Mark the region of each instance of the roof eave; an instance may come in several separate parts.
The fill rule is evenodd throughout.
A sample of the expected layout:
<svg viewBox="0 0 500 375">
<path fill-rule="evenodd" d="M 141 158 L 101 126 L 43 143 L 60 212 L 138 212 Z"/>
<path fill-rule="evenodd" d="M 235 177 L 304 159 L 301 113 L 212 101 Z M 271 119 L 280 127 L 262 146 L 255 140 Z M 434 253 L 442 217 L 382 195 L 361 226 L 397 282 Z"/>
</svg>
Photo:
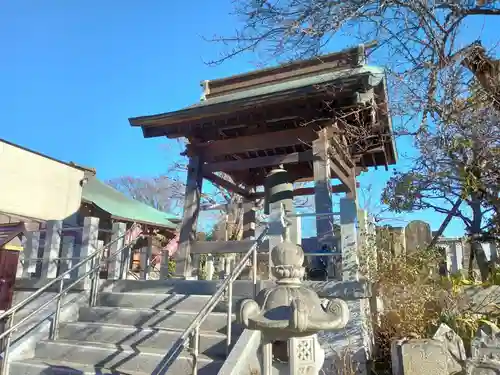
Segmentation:
<svg viewBox="0 0 500 375">
<path fill-rule="evenodd" d="M 299 96 L 314 92 L 321 94 L 324 90 L 318 89 L 317 85 L 311 85 L 262 95 L 243 98 L 232 101 L 224 101 L 204 106 L 190 107 L 175 111 L 161 114 L 129 118 L 129 122 L 132 127 L 141 126 L 143 131 L 143 136 L 147 138 L 160 136 L 156 130 L 153 135 L 149 130 L 151 128 L 159 128 L 172 125 L 173 127 L 177 123 L 190 121 L 203 116 L 210 117 L 219 116 L 223 108 L 229 107 L 233 111 L 235 107 L 242 106 L 246 103 L 250 103 L 261 100 L 265 97 L 267 105 L 275 101 L 280 101 L 284 97 L 291 100 Z M 364 72 L 352 78 L 359 80 L 367 79 L 367 84 L 371 86 L 375 85 L 380 82 L 380 78 L 375 74 L 371 72 Z M 322 83 L 326 86 L 336 80 Z M 166 133 L 160 135 L 168 135 Z"/>
<path fill-rule="evenodd" d="M 174 231 L 179 227 L 173 223 L 172 224 L 171 226 L 167 225 L 140 220 L 128 218 L 126 218 L 114 215 L 109 216 L 115 220 L 128 222 L 131 223 L 135 223 L 147 225 L 160 228 L 167 229 L 171 231 Z"/>
</svg>

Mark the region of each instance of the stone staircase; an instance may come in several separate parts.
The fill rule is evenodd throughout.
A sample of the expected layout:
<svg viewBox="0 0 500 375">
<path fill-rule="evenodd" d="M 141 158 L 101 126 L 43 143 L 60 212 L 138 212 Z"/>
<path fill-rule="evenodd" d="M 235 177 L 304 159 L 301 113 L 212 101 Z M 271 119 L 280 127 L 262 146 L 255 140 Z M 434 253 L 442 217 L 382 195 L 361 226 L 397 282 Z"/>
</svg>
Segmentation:
<svg viewBox="0 0 500 375">
<path fill-rule="evenodd" d="M 156 375 L 165 374 L 178 375 L 191 374 L 193 361 L 192 354 L 183 351 L 166 373 L 161 370 L 165 355 L 217 289 L 217 285 L 221 281 L 186 281 L 180 280 L 148 281 L 122 280 L 106 283 L 98 297 L 97 307 L 82 307 L 75 322 L 61 322 L 57 340 L 42 340 L 37 343 L 33 358 L 14 360 L 10 363 L 10 375 Z M 222 302 L 207 318 L 201 326 L 200 345 L 200 354 L 198 358 L 198 375 L 216 375 L 226 357 L 227 302 Z M 234 283 L 233 307 L 239 299 L 251 297 L 253 284 L 243 281 Z M 235 343 L 243 328 L 235 322 L 233 315 L 232 334 L 232 342 Z"/>
</svg>

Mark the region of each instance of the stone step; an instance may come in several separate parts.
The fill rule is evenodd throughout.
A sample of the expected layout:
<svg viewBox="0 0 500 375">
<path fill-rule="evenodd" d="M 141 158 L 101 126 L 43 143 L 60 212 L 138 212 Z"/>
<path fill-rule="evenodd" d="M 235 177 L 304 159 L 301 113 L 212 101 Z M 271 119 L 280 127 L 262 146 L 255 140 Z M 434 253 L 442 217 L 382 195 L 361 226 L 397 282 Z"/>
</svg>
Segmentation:
<svg viewBox="0 0 500 375">
<path fill-rule="evenodd" d="M 21 375 L 151 375 L 143 372 L 120 371 L 115 369 L 112 370 L 83 364 L 66 362 L 63 364 L 57 361 L 30 359 L 19 361 L 12 361 L 9 368 L 10 374 Z"/>
<path fill-rule="evenodd" d="M 181 375 L 187 375 L 192 373 L 192 369 L 193 361 L 191 355 L 183 353 L 177 357 L 169 368 L 167 372 L 161 371 L 165 364 L 165 360 L 166 350 L 154 350 L 150 348 L 147 350 L 140 350 L 127 346 L 99 343 L 83 342 L 59 340 L 55 341 L 44 340 L 38 343 L 35 352 L 35 359 L 43 361 L 47 360 L 52 361 L 56 361 L 62 364 L 72 361 L 76 359 L 81 363 L 99 368 L 116 369 L 124 373 L 134 373 Z M 201 354 L 198 358 L 198 374 L 215 375 L 222 365 L 223 361 L 219 360 L 213 360 Z M 17 375 L 19 372 L 11 372 Z"/>
<path fill-rule="evenodd" d="M 108 292 L 125 292 L 148 293 L 172 293 L 190 295 L 213 295 L 224 280 L 190 280 L 168 279 L 166 280 L 107 280 L 102 282 L 101 286 L 103 291 Z M 233 283 L 233 295 L 243 298 L 253 298 L 254 285 L 252 280 L 238 280 Z M 269 284 L 269 280 L 264 281 L 258 281 L 258 289 Z"/>
<path fill-rule="evenodd" d="M 98 305 L 103 306 L 112 307 L 135 308 L 149 308 L 157 310 L 165 309 L 182 312 L 184 311 L 191 312 L 197 312 L 201 310 L 211 298 L 211 295 L 195 295 L 173 294 L 149 293 L 119 292 L 121 293 L 111 292 L 101 292 L 98 297 Z M 228 305 L 226 301 L 222 300 L 215 306 L 214 312 L 223 312 L 227 311 Z M 238 303 L 242 298 L 238 297 L 233 297 L 233 310 L 237 307 Z"/>
<path fill-rule="evenodd" d="M 77 322 L 75 323 L 63 323 L 60 325 L 58 338 L 68 341 L 83 341 L 105 343 L 130 346 L 136 348 L 152 348 L 166 351 L 167 352 L 184 331 L 180 330 L 170 330 L 154 328 L 139 328 L 114 324 L 90 323 Z M 200 336 L 199 349 L 200 353 L 213 357 L 224 359 L 226 356 L 226 335 L 215 333 L 202 333 Z M 233 337 L 232 341 L 235 342 L 237 338 Z"/>
<path fill-rule="evenodd" d="M 79 311 L 79 322 L 94 322 L 104 324 L 116 324 L 128 326 L 157 328 L 176 329 L 184 330 L 189 326 L 196 316 L 198 312 L 176 312 L 168 310 L 140 309 L 132 309 L 117 307 L 82 307 Z M 214 312 L 208 315 L 201 327 L 201 331 L 207 332 L 208 331 L 213 332 L 226 333 L 227 314 Z M 235 323 L 234 313 L 232 317 L 234 334 L 239 334 L 243 331 L 243 327 L 239 324 Z"/>
</svg>

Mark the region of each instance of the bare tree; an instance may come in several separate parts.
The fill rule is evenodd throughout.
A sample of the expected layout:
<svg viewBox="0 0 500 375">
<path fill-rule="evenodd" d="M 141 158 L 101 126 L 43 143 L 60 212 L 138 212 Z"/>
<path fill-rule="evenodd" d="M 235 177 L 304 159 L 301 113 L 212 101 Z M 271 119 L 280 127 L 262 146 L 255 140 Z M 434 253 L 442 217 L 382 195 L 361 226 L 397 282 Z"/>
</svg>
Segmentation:
<svg viewBox="0 0 500 375">
<path fill-rule="evenodd" d="M 140 177 L 124 176 L 115 178 L 108 181 L 108 184 L 117 190 L 129 196 L 134 199 L 150 206 L 164 212 L 173 212 L 178 208 L 184 193 L 183 189 L 184 185 L 178 181 L 167 175 L 161 175 L 157 177 Z"/>
<path fill-rule="evenodd" d="M 425 0 L 387 0 L 382 2 L 377 0 L 349 0 L 345 1 L 329 0 L 240 0 L 234 2 L 235 13 L 243 22 L 243 26 L 232 36 L 211 39 L 226 44 L 229 48 L 223 56 L 210 62 L 215 65 L 242 53 L 258 51 L 265 58 L 273 60 L 293 60 L 317 56 L 338 36 L 347 36 L 362 43 L 376 39 L 376 43 L 371 50 L 373 61 L 387 69 L 392 99 L 391 107 L 393 115 L 402 115 L 401 126 L 417 116 L 423 125 L 435 114 L 434 102 L 439 95 L 438 75 L 440 70 L 455 64 L 460 64 L 470 51 L 458 41 L 467 39 L 472 17 L 500 15 L 500 9 L 496 8 L 497 1 L 477 1 L 433 2 Z"/>
<path fill-rule="evenodd" d="M 483 279 L 486 280 L 489 274 L 489 265 L 479 240 L 491 229 L 491 215 L 498 214 L 499 206 L 493 202 L 498 201 L 498 180 L 500 176 L 498 170 L 495 166 L 498 161 L 498 150 L 500 146 L 500 113 L 492 107 L 478 106 L 475 98 L 468 100 L 454 97 L 453 104 L 443 103 L 440 107 L 443 111 L 441 122 L 420 132 L 415 141 L 419 154 L 408 171 L 394 173 L 383 194 L 383 200 L 392 210 L 397 212 L 430 209 L 462 221 L 472 240 L 471 262 L 476 257 Z"/>
</svg>

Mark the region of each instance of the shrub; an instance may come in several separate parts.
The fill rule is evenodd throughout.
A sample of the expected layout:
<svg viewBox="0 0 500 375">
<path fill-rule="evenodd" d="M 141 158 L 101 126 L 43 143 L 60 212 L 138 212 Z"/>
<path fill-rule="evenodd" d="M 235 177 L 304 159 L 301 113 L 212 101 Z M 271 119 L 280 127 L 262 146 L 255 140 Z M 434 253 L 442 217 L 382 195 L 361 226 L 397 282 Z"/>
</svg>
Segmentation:
<svg viewBox="0 0 500 375">
<path fill-rule="evenodd" d="M 474 284 L 460 275 L 443 277 L 438 274 L 443 261 L 442 252 L 438 249 L 417 251 L 410 254 L 394 253 L 394 247 L 388 239 L 382 240 L 373 236 L 365 240 L 365 246 L 361 249 L 360 258 L 363 273 L 373 284 L 374 292 L 382 299 L 384 311 L 373 318 L 375 341 L 377 348 L 374 366 L 376 374 L 390 374 L 391 343 L 396 339 L 409 338 L 431 338 L 440 323 L 446 323 L 462 337 L 466 348 L 480 324 L 498 325 L 498 318 L 477 313 L 463 293 L 464 288 Z M 495 283 L 498 273 L 494 273 L 489 283 Z"/>
</svg>

